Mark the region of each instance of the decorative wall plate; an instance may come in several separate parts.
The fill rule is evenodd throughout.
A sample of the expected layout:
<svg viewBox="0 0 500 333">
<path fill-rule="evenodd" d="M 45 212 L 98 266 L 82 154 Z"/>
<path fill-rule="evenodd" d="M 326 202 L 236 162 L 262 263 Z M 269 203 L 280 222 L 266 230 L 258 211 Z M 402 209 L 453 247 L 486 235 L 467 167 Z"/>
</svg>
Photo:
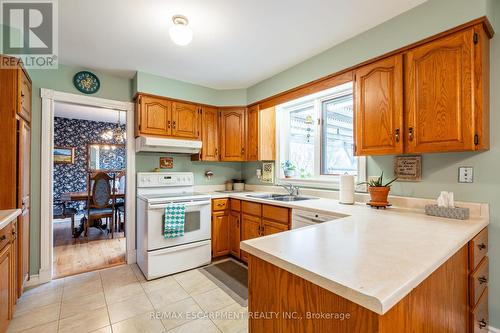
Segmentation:
<svg viewBox="0 0 500 333">
<path fill-rule="evenodd" d="M 91 94 L 95 93 L 99 90 L 100 86 L 100 81 L 96 75 L 88 71 L 80 71 L 75 74 L 73 78 L 73 82 L 75 87 L 81 92 L 85 94 Z"/>
</svg>

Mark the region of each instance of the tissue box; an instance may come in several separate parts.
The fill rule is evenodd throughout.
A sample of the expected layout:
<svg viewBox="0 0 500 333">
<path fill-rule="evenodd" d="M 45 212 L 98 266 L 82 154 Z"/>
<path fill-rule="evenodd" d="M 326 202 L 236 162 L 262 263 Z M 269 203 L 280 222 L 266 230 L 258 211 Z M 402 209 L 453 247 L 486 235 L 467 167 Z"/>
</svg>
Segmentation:
<svg viewBox="0 0 500 333">
<path fill-rule="evenodd" d="M 454 208 L 448 207 L 439 207 L 436 203 L 431 205 L 425 205 L 425 213 L 428 215 L 448 218 L 464 220 L 469 219 L 469 208 L 465 208 L 455 207 Z"/>
</svg>

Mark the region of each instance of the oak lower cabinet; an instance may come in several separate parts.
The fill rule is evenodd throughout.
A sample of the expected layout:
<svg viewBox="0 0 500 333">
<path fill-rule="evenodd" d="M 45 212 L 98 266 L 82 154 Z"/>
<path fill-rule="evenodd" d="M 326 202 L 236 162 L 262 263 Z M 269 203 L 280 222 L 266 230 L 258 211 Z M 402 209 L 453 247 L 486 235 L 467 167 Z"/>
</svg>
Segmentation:
<svg viewBox="0 0 500 333">
<path fill-rule="evenodd" d="M 229 230 L 229 240 L 230 244 L 229 249 L 229 254 L 237 258 L 240 258 L 240 252 L 241 230 L 241 201 L 237 199 L 230 199 L 230 205 L 231 213 L 230 211 Z"/>
<path fill-rule="evenodd" d="M 270 332 L 363 332 L 384 333 L 405 332 L 424 333 L 435 332 L 488 333 L 488 269 L 487 265 L 488 233 L 486 227 L 467 244 L 461 248 L 389 310 L 381 315 L 319 286 L 302 277 L 289 272 L 269 262 L 249 254 L 248 271 L 249 291 L 248 310 L 252 313 L 275 313 L 273 318 L 255 317 L 249 318 L 249 333 Z M 348 320 L 333 319 L 332 317 L 315 316 L 307 317 L 306 313 L 319 314 L 349 314 Z M 297 315 L 292 318 L 289 314 Z"/>
<path fill-rule="evenodd" d="M 257 216 L 249 215 L 242 212 L 241 219 L 241 241 L 256 238 L 262 236 L 261 231 L 261 217 Z M 248 254 L 244 251 L 240 249 L 240 257 L 242 261 L 247 262 L 248 258 Z"/>
<path fill-rule="evenodd" d="M 229 241 L 230 221 L 230 212 L 227 208 L 229 207 L 229 199 L 217 199 L 212 201 L 212 258 L 223 256 L 229 254 L 229 249 L 230 245 Z"/>
<path fill-rule="evenodd" d="M 246 161 L 246 108 L 222 108 L 220 111 L 220 136 L 221 150 L 220 161 Z"/>
<path fill-rule="evenodd" d="M 275 160 L 276 148 L 276 117 L 275 108 L 260 109 L 259 104 L 251 106 L 247 110 L 247 133 L 246 137 L 247 149 L 246 161 L 271 160 Z"/>
<path fill-rule="evenodd" d="M 13 315 L 15 303 L 17 299 L 15 272 L 16 267 L 15 248 L 15 244 L 13 236 L 13 232 L 15 227 L 15 222 L 12 222 L 0 230 L 0 332 L 6 332 L 10 321 Z"/>
<path fill-rule="evenodd" d="M 403 56 L 397 55 L 366 65 L 355 71 L 355 151 L 356 155 L 398 154 L 403 153 Z"/>
</svg>

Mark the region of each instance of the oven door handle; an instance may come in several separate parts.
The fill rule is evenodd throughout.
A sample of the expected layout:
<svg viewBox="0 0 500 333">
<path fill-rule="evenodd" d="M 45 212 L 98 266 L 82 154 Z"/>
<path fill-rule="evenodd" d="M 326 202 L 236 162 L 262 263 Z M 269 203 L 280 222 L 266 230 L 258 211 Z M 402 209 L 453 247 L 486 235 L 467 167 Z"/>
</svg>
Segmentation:
<svg viewBox="0 0 500 333">
<path fill-rule="evenodd" d="M 205 201 L 199 201 L 179 202 L 173 202 L 157 204 L 149 204 L 148 208 L 151 209 L 162 209 L 166 208 L 169 204 L 174 203 L 183 203 L 187 206 L 185 207 L 192 207 L 210 205 L 211 203 L 211 201 L 207 200 Z"/>
</svg>

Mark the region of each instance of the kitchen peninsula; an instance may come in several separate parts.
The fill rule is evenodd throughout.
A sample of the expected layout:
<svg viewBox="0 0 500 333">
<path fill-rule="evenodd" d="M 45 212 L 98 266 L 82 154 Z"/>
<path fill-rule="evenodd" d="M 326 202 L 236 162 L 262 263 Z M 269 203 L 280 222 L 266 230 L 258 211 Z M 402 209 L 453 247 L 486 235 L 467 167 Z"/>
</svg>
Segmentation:
<svg viewBox="0 0 500 333">
<path fill-rule="evenodd" d="M 250 317 L 250 332 L 465 332 L 469 328 L 474 332 L 482 332 L 487 321 L 487 279 L 480 272 L 487 272 L 487 227 L 489 220 L 487 214 L 464 221 L 460 221 L 426 216 L 422 212 L 393 209 L 382 211 L 368 209 L 362 203 L 351 206 L 340 205 L 333 200 L 320 199 L 307 202 L 315 209 L 324 206 L 322 210 L 349 216 L 321 224 L 242 242 L 240 248 L 249 254 L 249 313 L 278 313 L 272 318 Z"/>
</svg>

